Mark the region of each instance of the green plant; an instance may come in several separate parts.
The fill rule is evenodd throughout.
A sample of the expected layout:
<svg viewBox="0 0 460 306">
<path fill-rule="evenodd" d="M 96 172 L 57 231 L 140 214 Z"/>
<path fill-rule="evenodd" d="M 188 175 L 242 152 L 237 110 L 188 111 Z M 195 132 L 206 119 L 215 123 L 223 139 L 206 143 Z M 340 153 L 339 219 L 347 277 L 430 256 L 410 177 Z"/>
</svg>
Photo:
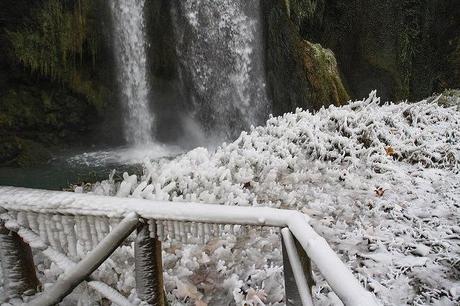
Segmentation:
<svg viewBox="0 0 460 306">
<path fill-rule="evenodd" d="M 6 32 L 15 56 L 24 66 L 29 68 L 32 72 L 59 82 L 65 83 L 75 92 L 84 96 L 97 107 L 102 107 L 103 103 L 104 89 L 94 85 L 84 68 L 83 62 L 89 57 L 94 67 L 99 46 L 99 36 L 92 11 L 94 11 L 93 5 L 94 1 L 88 0 L 75 0 L 71 5 L 61 0 L 48 0 L 38 9 L 32 15 L 30 22 L 15 30 Z"/>
</svg>

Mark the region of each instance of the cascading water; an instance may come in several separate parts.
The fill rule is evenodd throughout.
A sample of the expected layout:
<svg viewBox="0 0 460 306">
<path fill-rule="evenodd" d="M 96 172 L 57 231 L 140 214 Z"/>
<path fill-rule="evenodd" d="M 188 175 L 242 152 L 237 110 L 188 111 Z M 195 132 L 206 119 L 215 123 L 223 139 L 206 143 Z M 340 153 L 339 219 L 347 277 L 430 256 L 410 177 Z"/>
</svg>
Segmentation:
<svg viewBox="0 0 460 306">
<path fill-rule="evenodd" d="M 125 110 L 124 123 L 125 121 L 124 134 L 126 142 L 130 145 L 137 146 L 149 144 L 153 143 L 152 128 L 154 119 L 149 107 L 149 88 L 147 74 L 146 39 L 144 19 L 144 0 L 111 0 L 110 3 L 113 18 L 115 50 L 118 68 L 118 78 L 121 91 L 121 99 Z"/>
<path fill-rule="evenodd" d="M 172 11 L 177 39 L 176 48 L 179 60 L 179 68 L 185 89 L 185 96 L 190 98 L 192 116 L 202 127 L 207 137 L 212 137 L 222 140 L 234 139 L 242 130 L 247 129 L 252 125 L 258 125 L 265 120 L 270 110 L 265 88 L 264 77 L 262 35 L 259 1 L 235 0 L 183 0 L 174 2 Z"/>
</svg>

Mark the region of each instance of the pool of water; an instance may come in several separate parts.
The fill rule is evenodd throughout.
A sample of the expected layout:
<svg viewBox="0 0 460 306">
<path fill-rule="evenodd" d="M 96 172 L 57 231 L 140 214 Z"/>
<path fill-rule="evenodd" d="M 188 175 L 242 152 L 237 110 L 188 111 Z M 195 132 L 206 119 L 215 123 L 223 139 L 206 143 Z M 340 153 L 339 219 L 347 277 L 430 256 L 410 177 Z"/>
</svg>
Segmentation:
<svg viewBox="0 0 460 306">
<path fill-rule="evenodd" d="M 0 185 L 22 187 L 36 188 L 52 190 L 61 190 L 67 188 L 73 184 L 92 183 L 106 179 L 108 179 L 110 173 L 115 169 L 116 173 L 115 177 L 121 178 L 122 173 L 126 171 L 132 174 L 142 174 L 142 163 L 145 159 L 156 160 L 163 158 L 171 158 L 180 154 L 184 151 L 177 147 L 155 144 L 133 148 L 122 147 L 118 148 L 89 151 L 78 150 L 58 152 L 54 154 L 54 156 L 47 164 L 28 168 L 6 167 L 0 167 Z"/>
</svg>

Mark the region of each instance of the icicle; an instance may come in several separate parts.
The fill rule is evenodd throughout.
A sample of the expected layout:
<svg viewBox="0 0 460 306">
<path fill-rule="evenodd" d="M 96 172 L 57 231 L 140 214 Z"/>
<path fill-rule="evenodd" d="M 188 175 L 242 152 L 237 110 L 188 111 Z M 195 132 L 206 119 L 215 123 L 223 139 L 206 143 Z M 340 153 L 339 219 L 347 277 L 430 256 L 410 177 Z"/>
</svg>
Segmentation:
<svg viewBox="0 0 460 306">
<path fill-rule="evenodd" d="M 157 225 L 157 232 L 158 238 L 160 241 L 164 241 L 164 222 L 162 221 L 160 221 L 156 223 Z"/>
<path fill-rule="evenodd" d="M 100 242 L 103 238 L 102 230 L 101 226 L 100 217 L 94 217 L 94 220 L 96 232 L 97 238 L 97 242 L 100 243 Z"/>
<path fill-rule="evenodd" d="M 174 233 L 175 239 L 178 239 L 179 240 L 181 235 L 179 226 L 179 222 L 178 221 L 174 221 L 173 223 L 174 227 Z"/>
<path fill-rule="evenodd" d="M 71 258 L 77 258 L 77 243 L 74 226 L 75 226 L 75 222 L 71 216 L 63 216 L 62 218 L 62 222 L 65 235 L 67 239 L 67 244 L 68 252 Z"/>
<path fill-rule="evenodd" d="M 121 221 L 121 219 L 119 218 L 110 218 L 109 220 L 110 230 L 111 230 L 117 226 Z"/>
<path fill-rule="evenodd" d="M 56 231 L 56 235 L 60 245 L 66 255 L 68 252 L 68 246 L 66 234 L 65 234 L 62 222 L 62 218 L 60 215 L 56 215 L 52 217 Z"/>
<path fill-rule="evenodd" d="M 171 239 L 171 240 L 175 238 L 174 227 L 174 222 L 172 221 L 168 221 L 167 223 L 168 227 L 168 231 L 169 239 Z"/>
<path fill-rule="evenodd" d="M 163 221 L 163 234 L 164 240 L 167 240 L 169 237 L 169 221 Z"/>
<path fill-rule="evenodd" d="M 191 236 L 197 238 L 198 234 L 198 229 L 197 224 L 196 222 L 192 222 L 190 226 L 190 230 Z"/>
<path fill-rule="evenodd" d="M 234 235 L 238 235 L 241 231 L 241 227 L 243 226 L 239 225 L 233 225 L 233 233 Z"/>
<path fill-rule="evenodd" d="M 8 215 L 10 219 L 17 220 L 17 213 L 18 215 L 17 211 L 8 211 Z"/>
<path fill-rule="evenodd" d="M 43 242 L 39 236 L 32 231 L 26 228 L 23 228 L 19 229 L 18 234 L 25 242 L 29 244 L 29 246 L 33 249 L 37 249 L 41 251 L 42 251 L 48 248 L 49 246 L 44 243 Z"/>
<path fill-rule="evenodd" d="M 17 217 L 17 219 L 16 219 L 19 225 L 26 227 L 30 227 L 29 226 L 26 213 L 24 212 L 18 212 Z"/>
<path fill-rule="evenodd" d="M 212 233 L 214 237 L 219 237 L 219 229 L 218 224 L 212 224 Z"/>
<path fill-rule="evenodd" d="M 204 224 L 202 223 L 198 223 L 198 236 L 202 242 L 203 244 L 205 241 L 205 237 Z"/>
<path fill-rule="evenodd" d="M 30 229 L 36 233 L 39 233 L 38 216 L 36 213 L 28 212 L 27 214 L 27 218 Z"/>
<path fill-rule="evenodd" d="M 101 229 L 104 237 L 108 235 L 110 232 L 109 219 L 105 217 L 104 217 L 100 219 L 101 221 Z"/>
<path fill-rule="evenodd" d="M 83 244 L 81 240 L 81 235 L 82 231 L 81 227 L 80 216 L 75 216 L 74 218 L 75 226 L 75 230 L 77 242 L 77 246 L 78 244 L 82 246 L 83 246 Z"/>
<path fill-rule="evenodd" d="M 54 249 L 60 252 L 62 251 L 61 248 L 56 239 L 56 234 L 53 222 L 51 219 L 53 217 L 49 216 L 45 216 L 45 224 L 47 236 L 50 244 Z"/>
<path fill-rule="evenodd" d="M 183 222 L 178 222 L 179 230 L 180 241 L 183 243 L 184 243 L 186 239 L 185 235 L 186 235 L 185 231 L 184 224 Z"/>
<path fill-rule="evenodd" d="M 188 243 L 189 235 L 191 236 L 191 223 L 187 222 L 188 223 L 184 223 L 185 235 L 185 243 Z"/>
<path fill-rule="evenodd" d="M 59 250 L 64 253 L 65 253 L 65 245 L 62 243 L 66 244 L 67 242 L 64 235 L 62 226 L 60 222 L 60 217 L 57 215 L 53 215 L 51 218 L 51 227 L 53 231 L 54 237 L 55 240 L 58 246 L 58 250 Z"/>
<path fill-rule="evenodd" d="M 84 246 L 85 252 L 86 253 L 87 253 L 92 250 L 92 242 L 90 234 L 90 229 L 87 220 L 85 216 L 80 216 L 79 221 L 80 221 L 82 240 Z"/>
<path fill-rule="evenodd" d="M 211 232 L 210 225 L 206 223 L 204 225 L 204 234 L 205 242 L 209 241 L 210 240 L 210 236 Z"/>
<path fill-rule="evenodd" d="M 155 238 L 156 236 L 156 225 L 155 220 L 150 219 L 149 221 L 148 219 L 149 230 L 150 236 L 151 238 Z"/>
<path fill-rule="evenodd" d="M 39 231 L 39 235 L 41 239 L 42 239 L 44 243 L 48 243 L 49 241 L 48 237 L 47 236 L 46 225 L 45 218 L 43 214 L 39 214 L 37 218 Z"/>
<path fill-rule="evenodd" d="M 219 236 L 223 237 L 227 236 L 227 233 L 225 229 L 225 225 L 221 224 L 218 226 L 218 230 Z"/>
<path fill-rule="evenodd" d="M 92 245 L 92 249 L 94 249 L 98 244 L 98 239 L 96 227 L 95 222 L 95 217 L 91 216 L 87 216 L 86 218 L 90 231 L 90 240 Z"/>
</svg>

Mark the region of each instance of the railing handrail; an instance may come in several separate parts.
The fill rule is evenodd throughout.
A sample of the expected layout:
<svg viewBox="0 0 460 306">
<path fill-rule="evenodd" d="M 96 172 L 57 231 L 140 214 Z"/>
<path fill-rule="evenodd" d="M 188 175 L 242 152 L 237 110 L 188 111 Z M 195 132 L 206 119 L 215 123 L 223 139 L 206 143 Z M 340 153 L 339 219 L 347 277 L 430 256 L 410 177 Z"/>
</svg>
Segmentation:
<svg viewBox="0 0 460 306">
<path fill-rule="evenodd" d="M 152 219 L 157 221 L 168 220 L 187 222 L 235 224 L 278 227 L 282 228 L 287 227 L 298 241 L 309 257 L 316 265 L 331 287 L 345 305 L 362 306 L 368 306 L 377 305 L 374 296 L 364 289 L 348 268 L 333 251 L 324 238 L 317 234 L 308 223 L 309 217 L 297 211 L 262 207 L 252 207 L 230 206 L 184 202 L 153 201 L 135 198 L 123 198 L 66 192 L 12 187 L 0 187 L 0 207 L 7 210 L 51 214 L 94 216 L 103 216 L 113 218 L 122 218 L 131 213 L 135 213 L 145 219 Z"/>
</svg>

